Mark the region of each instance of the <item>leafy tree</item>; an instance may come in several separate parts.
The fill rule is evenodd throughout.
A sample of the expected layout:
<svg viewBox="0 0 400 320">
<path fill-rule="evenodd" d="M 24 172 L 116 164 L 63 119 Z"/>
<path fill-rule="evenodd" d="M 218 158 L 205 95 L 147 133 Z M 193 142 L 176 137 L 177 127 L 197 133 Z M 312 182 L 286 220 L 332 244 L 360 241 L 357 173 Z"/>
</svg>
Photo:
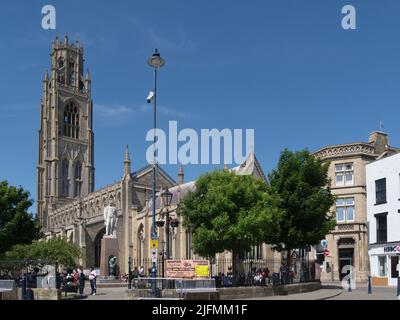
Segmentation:
<svg viewBox="0 0 400 320">
<path fill-rule="evenodd" d="M 0 255 L 2 254 L 16 244 L 27 244 L 42 237 L 41 228 L 37 220 L 32 215 L 28 213 L 28 209 L 32 206 L 33 202 L 30 198 L 29 200 L 30 194 L 20 187 L 9 186 L 7 181 L 0 181 Z"/>
<path fill-rule="evenodd" d="M 196 182 L 196 189 L 186 194 L 181 200 L 178 206 L 178 212 L 183 218 L 183 224 L 192 234 L 192 245 L 195 252 L 204 257 L 210 257 L 220 252 L 227 250 L 232 252 L 233 261 L 232 262 L 233 272 L 235 272 L 237 257 L 239 253 L 250 250 L 251 246 L 262 243 L 270 220 L 273 199 L 267 194 L 267 186 L 263 181 L 255 179 L 251 176 L 241 176 L 225 171 L 217 171 L 201 176 Z"/>
<path fill-rule="evenodd" d="M 75 266 L 79 257 L 81 256 L 81 249 L 76 245 L 68 241 L 64 238 L 58 237 L 49 239 L 48 241 L 41 241 L 26 245 L 16 245 L 12 247 L 10 251 L 6 252 L 5 257 L 10 260 L 42 260 L 54 263 L 56 262 L 64 266 Z"/>
<path fill-rule="evenodd" d="M 287 149 L 282 152 L 279 160 L 277 169 L 272 171 L 269 175 L 269 180 L 270 184 L 269 189 L 272 196 L 277 199 L 277 210 L 271 211 L 271 224 L 269 225 L 270 231 L 265 233 L 266 237 L 265 242 L 271 244 L 275 250 L 281 252 L 285 251 L 287 255 L 287 265 L 290 266 L 292 249 L 303 248 L 308 245 L 316 244 L 328 234 L 335 226 L 335 219 L 333 214 L 329 214 L 330 209 L 334 203 L 335 198 L 331 193 L 329 186 L 328 171 L 329 163 L 324 163 L 319 159 L 314 157 L 307 151 L 292 152 Z"/>
</svg>

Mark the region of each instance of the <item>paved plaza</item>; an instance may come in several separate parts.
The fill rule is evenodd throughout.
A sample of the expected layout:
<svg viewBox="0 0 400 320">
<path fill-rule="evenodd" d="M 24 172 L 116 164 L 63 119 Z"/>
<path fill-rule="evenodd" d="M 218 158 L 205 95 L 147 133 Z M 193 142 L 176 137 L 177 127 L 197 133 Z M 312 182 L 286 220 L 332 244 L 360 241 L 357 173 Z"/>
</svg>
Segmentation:
<svg viewBox="0 0 400 320">
<path fill-rule="evenodd" d="M 323 284 L 321 289 L 316 291 L 298 294 L 283 296 L 276 296 L 261 298 L 257 298 L 257 300 L 398 300 L 396 295 L 397 289 L 394 287 L 372 287 L 372 294 L 368 294 L 368 288 L 365 284 L 358 285 L 350 293 L 347 289 L 342 289 L 339 284 Z M 94 296 L 89 295 L 81 301 L 90 300 L 126 300 L 125 293 L 126 288 L 118 287 L 120 288 L 104 288 L 98 289 L 98 293 Z M 90 290 L 86 288 L 85 292 L 88 293 Z"/>
<path fill-rule="evenodd" d="M 392 287 L 376 287 L 372 289 L 372 294 L 368 294 L 368 290 L 367 286 L 363 285 L 358 286 L 350 292 L 348 292 L 348 289 L 343 289 L 336 285 L 323 285 L 321 289 L 316 291 L 306 293 L 296 294 L 285 296 L 275 296 L 271 297 L 259 298 L 261 300 L 398 300 L 396 295 L 397 289 Z"/>
</svg>

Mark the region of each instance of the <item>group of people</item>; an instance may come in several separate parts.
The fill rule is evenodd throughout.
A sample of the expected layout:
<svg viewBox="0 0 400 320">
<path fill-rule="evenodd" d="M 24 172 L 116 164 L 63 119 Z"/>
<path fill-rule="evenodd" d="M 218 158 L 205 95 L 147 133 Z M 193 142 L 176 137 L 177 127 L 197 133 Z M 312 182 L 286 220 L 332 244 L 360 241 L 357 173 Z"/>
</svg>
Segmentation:
<svg viewBox="0 0 400 320">
<path fill-rule="evenodd" d="M 269 285 L 270 283 L 270 272 L 268 268 L 263 268 L 265 269 L 260 269 L 256 271 L 253 277 L 253 284 L 256 285 Z"/>
<path fill-rule="evenodd" d="M 82 295 L 84 294 L 86 276 L 83 270 L 83 267 L 80 267 L 76 269 L 66 269 L 62 275 L 62 280 L 61 282 L 63 286 L 63 290 L 66 296 L 68 291 L 78 292 L 79 290 L 79 294 Z M 97 275 L 95 269 L 91 268 L 88 278 L 90 282 L 91 290 L 91 295 L 96 295 L 97 289 L 96 283 Z"/>
<path fill-rule="evenodd" d="M 293 283 L 295 275 L 293 266 L 287 267 L 283 262 L 279 269 L 279 272 L 273 273 L 271 274 L 268 267 L 262 268 L 251 268 L 247 274 L 243 273 L 237 273 L 235 277 L 231 272 L 226 275 L 224 273 L 220 273 L 216 279 L 218 279 L 220 286 L 225 287 L 231 286 L 235 284 L 240 285 L 249 286 L 247 285 L 263 286 L 273 284 L 271 285 L 288 284 Z"/>
</svg>

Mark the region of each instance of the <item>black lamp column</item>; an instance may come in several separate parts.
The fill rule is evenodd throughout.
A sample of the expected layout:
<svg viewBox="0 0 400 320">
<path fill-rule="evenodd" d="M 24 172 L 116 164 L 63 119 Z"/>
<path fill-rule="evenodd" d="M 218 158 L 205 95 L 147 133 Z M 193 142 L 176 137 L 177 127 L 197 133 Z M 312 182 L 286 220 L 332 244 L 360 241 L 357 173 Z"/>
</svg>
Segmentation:
<svg viewBox="0 0 400 320">
<path fill-rule="evenodd" d="M 162 67 L 165 65 L 165 61 L 161 57 L 157 49 L 156 49 L 152 56 L 147 61 L 148 65 L 154 69 L 154 90 L 153 95 L 149 95 L 148 102 L 150 102 L 153 98 L 154 104 L 153 124 L 154 136 L 154 148 L 156 143 L 156 137 L 155 132 L 157 123 L 156 122 L 157 98 L 157 69 Z M 151 239 L 155 241 L 158 237 L 157 233 L 156 218 L 156 167 L 157 169 L 155 151 L 154 149 L 153 159 L 152 182 L 152 222 Z M 153 266 L 151 269 L 151 276 L 156 278 L 157 274 L 157 266 L 156 262 L 153 262 Z M 152 281 L 152 296 L 156 298 L 156 281 Z"/>
</svg>

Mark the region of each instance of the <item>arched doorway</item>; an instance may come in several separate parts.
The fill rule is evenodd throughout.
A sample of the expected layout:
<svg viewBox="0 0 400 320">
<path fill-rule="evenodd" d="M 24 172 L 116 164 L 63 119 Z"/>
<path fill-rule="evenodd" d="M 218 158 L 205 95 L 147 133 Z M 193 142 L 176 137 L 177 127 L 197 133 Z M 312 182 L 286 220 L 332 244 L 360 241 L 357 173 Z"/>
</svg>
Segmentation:
<svg viewBox="0 0 400 320">
<path fill-rule="evenodd" d="M 105 228 L 104 228 L 100 230 L 95 239 L 95 268 L 100 268 L 101 244 L 102 239 L 105 234 L 106 230 Z"/>
</svg>

